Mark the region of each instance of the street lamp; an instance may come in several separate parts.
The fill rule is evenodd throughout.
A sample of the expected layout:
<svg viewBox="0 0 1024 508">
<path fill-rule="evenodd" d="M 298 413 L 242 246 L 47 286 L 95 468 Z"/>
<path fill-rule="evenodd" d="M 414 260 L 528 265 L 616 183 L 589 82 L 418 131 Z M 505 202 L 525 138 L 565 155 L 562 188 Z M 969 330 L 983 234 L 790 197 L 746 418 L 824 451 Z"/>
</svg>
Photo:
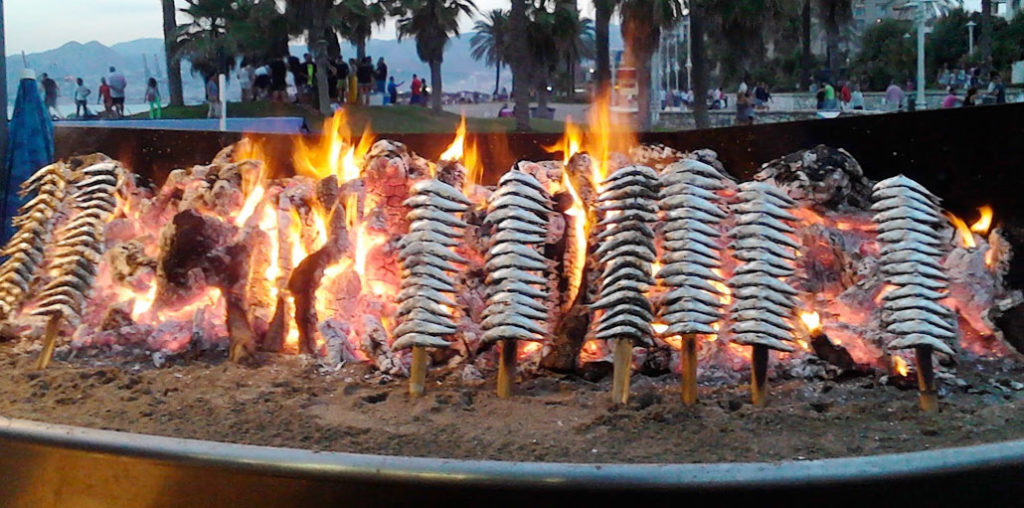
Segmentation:
<svg viewBox="0 0 1024 508">
<path fill-rule="evenodd" d="M 966 24 L 969 32 L 969 50 L 968 54 L 973 56 L 974 42 L 974 38 L 973 34 L 974 28 L 978 24 L 972 20 Z"/>
<path fill-rule="evenodd" d="M 925 33 L 926 29 L 925 24 L 926 17 L 925 4 L 933 2 L 935 0 L 916 0 L 906 3 L 903 8 L 915 8 L 916 21 L 917 27 L 917 52 L 916 107 L 921 109 L 925 109 Z"/>
</svg>

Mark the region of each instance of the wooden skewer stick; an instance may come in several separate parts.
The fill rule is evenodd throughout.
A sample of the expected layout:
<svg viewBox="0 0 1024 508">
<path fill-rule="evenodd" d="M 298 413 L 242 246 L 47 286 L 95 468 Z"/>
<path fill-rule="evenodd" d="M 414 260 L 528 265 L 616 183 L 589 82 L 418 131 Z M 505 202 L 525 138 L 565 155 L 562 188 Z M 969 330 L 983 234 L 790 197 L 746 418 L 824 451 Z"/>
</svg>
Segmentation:
<svg viewBox="0 0 1024 508">
<path fill-rule="evenodd" d="M 919 346 L 915 348 L 917 372 L 919 391 L 920 406 L 922 410 L 927 413 L 933 413 L 938 411 L 938 406 L 937 393 L 932 358 L 932 348 L 927 346 Z"/>
<path fill-rule="evenodd" d="M 503 340 L 501 346 L 499 368 L 497 382 L 497 395 L 501 398 L 509 398 L 512 394 L 512 389 L 515 382 L 515 377 L 517 365 L 517 342 L 515 339 Z"/>
<path fill-rule="evenodd" d="M 56 344 L 60 319 L 60 314 L 55 314 L 50 316 L 45 329 L 44 342 L 44 346 L 37 361 L 37 369 L 46 369 L 52 359 Z"/>
<path fill-rule="evenodd" d="M 682 336 L 681 351 L 681 397 L 684 404 L 688 406 L 692 406 L 696 403 L 698 398 L 697 381 L 697 338 L 695 334 L 687 334 Z"/>
<path fill-rule="evenodd" d="M 625 405 L 628 401 L 631 369 L 632 353 L 632 340 L 625 338 L 621 338 L 616 340 L 613 363 L 613 382 L 612 395 L 613 403 Z"/>
<path fill-rule="evenodd" d="M 767 374 L 769 351 L 769 347 L 762 345 L 754 345 L 753 348 L 751 372 L 751 389 L 752 403 L 754 406 L 761 407 L 765 406 L 767 394 Z"/>
<path fill-rule="evenodd" d="M 424 392 L 427 367 L 427 358 L 426 349 L 422 346 L 413 346 L 412 351 L 412 363 L 410 369 L 410 378 L 409 393 L 413 396 L 422 396 Z"/>
</svg>

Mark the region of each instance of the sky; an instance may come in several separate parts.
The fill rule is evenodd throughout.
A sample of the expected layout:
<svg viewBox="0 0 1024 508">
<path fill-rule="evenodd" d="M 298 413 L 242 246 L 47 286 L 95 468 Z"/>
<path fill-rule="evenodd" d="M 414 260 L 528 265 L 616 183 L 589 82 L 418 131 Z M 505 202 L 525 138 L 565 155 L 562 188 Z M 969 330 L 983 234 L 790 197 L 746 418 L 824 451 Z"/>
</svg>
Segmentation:
<svg viewBox="0 0 1024 508">
<path fill-rule="evenodd" d="M 162 37 L 162 17 L 160 0 L 4 0 L 6 38 L 6 51 L 8 55 L 20 53 L 23 49 L 28 54 L 58 47 L 69 41 L 87 42 L 95 40 L 108 46 L 116 43 L 151 37 Z M 484 12 L 500 7 L 507 8 L 509 0 L 475 0 L 478 9 Z M 375 34 L 374 38 L 393 39 L 395 35 L 393 22 Z M 585 15 L 592 16 L 592 2 L 588 0 L 578 0 Z M 980 0 L 965 0 L 965 8 L 977 10 Z M 472 25 L 472 20 L 463 20 L 463 31 L 469 30 Z M 184 22 L 183 15 L 179 15 L 179 23 Z"/>
</svg>

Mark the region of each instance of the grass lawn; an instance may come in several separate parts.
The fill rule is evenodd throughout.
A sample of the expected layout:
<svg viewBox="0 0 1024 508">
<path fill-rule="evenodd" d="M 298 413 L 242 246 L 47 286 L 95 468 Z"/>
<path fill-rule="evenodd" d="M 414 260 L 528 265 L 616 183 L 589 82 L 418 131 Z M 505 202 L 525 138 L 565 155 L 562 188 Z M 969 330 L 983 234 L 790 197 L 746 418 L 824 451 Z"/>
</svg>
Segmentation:
<svg viewBox="0 0 1024 508">
<path fill-rule="evenodd" d="M 447 112 L 435 113 L 428 108 L 404 105 L 382 107 L 364 107 L 360 106 L 346 107 L 350 129 L 354 132 L 361 132 L 368 121 L 375 133 L 433 133 L 454 132 L 459 122 L 459 115 Z M 323 119 L 318 113 L 309 108 L 292 104 L 264 102 L 249 102 L 245 103 L 228 103 L 228 117 L 251 117 L 296 116 L 305 118 L 312 131 L 320 131 Z M 508 132 L 513 130 L 514 118 L 478 118 L 468 117 L 466 126 L 470 132 Z M 163 110 L 163 119 L 205 118 L 208 109 L 206 105 L 167 108 Z M 538 132 L 562 132 L 564 124 L 558 121 L 531 119 L 531 127 Z M 131 115 L 136 119 L 148 119 L 148 112 Z"/>
</svg>

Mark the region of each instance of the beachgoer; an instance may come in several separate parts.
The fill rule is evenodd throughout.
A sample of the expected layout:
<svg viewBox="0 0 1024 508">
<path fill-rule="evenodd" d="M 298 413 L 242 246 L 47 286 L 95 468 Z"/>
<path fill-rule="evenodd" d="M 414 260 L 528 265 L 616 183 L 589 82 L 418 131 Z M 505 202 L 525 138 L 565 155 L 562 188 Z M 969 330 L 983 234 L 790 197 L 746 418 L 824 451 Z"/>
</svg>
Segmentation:
<svg viewBox="0 0 1024 508">
<path fill-rule="evenodd" d="M 44 94 L 44 103 L 48 113 L 52 112 L 55 117 L 60 118 L 61 116 L 59 109 L 57 107 L 57 100 L 59 93 L 59 88 L 57 84 L 53 79 L 49 77 L 47 73 L 42 73 L 40 82 L 42 86 Z"/>
<path fill-rule="evenodd" d="M 305 76 L 303 91 L 309 98 L 310 102 L 316 94 L 316 76 L 317 68 L 310 54 L 306 53 L 304 56 L 303 69 Z"/>
<path fill-rule="evenodd" d="M 293 102 L 297 103 L 302 100 L 303 93 L 306 80 L 306 71 L 300 60 L 297 57 L 291 56 L 287 58 L 289 73 L 291 80 L 291 86 L 294 87 L 295 95 Z"/>
<path fill-rule="evenodd" d="M 287 99 L 287 80 L 288 68 L 286 63 L 286 59 L 276 59 L 271 61 L 269 65 L 270 77 L 270 88 L 272 101 L 277 102 L 285 102 Z"/>
<path fill-rule="evenodd" d="M 355 58 L 350 58 L 348 64 L 349 68 L 348 87 L 348 104 L 355 104 L 359 102 L 358 73 L 358 64 Z"/>
<path fill-rule="evenodd" d="M 207 118 L 219 118 L 220 114 L 220 101 L 219 90 L 217 82 L 218 76 L 214 75 L 207 80 L 206 89 L 206 98 L 209 106 L 208 111 Z"/>
<path fill-rule="evenodd" d="M 897 83 L 895 79 L 892 79 L 885 93 L 885 99 L 886 109 L 890 111 L 894 111 L 902 108 L 902 104 L 904 99 L 904 93 Z"/>
<path fill-rule="evenodd" d="M 416 74 L 413 74 L 411 84 L 411 88 L 410 105 L 416 105 L 420 104 L 422 97 L 421 98 L 422 86 L 422 81 L 418 78 Z"/>
<path fill-rule="evenodd" d="M 754 108 L 747 84 L 742 82 L 736 95 L 736 125 L 752 125 L 754 117 Z"/>
<path fill-rule="evenodd" d="M 385 93 L 385 88 L 388 76 L 388 68 L 382 56 L 378 60 L 375 71 L 375 75 L 378 92 Z"/>
<path fill-rule="evenodd" d="M 155 78 L 150 77 L 148 81 L 145 95 L 145 99 L 149 106 L 149 119 L 157 119 L 162 118 L 162 102 L 158 84 Z"/>
<path fill-rule="evenodd" d="M 947 94 L 944 98 L 942 102 L 941 107 L 947 109 L 956 107 L 960 101 L 956 94 L 956 90 L 954 86 L 947 87 Z"/>
<path fill-rule="evenodd" d="M 254 87 L 254 72 L 253 68 L 247 60 L 244 60 L 236 73 L 236 77 L 238 81 L 241 91 L 241 101 L 244 102 L 254 100 L 253 85 Z"/>
<path fill-rule="evenodd" d="M 76 106 L 76 117 L 81 118 L 89 116 L 90 114 L 88 107 L 88 97 L 91 93 L 90 89 L 84 85 L 83 79 L 79 77 L 76 80 L 77 87 L 74 93 L 74 98 Z"/>
<path fill-rule="evenodd" d="M 979 98 L 979 90 L 975 87 L 970 87 L 966 93 L 962 105 L 964 107 L 977 105 Z"/>
<path fill-rule="evenodd" d="M 823 109 L 830 110 L 834 110 L 838 109 L 838 102 L 836 98 L 836 91 L 832 84 L 826 81 L 822 83 L 822 90 L 824 91 L 823 98 Z"/>
<path fill-rule="evenodd" d="M 851 98 L 850 105 L 853 110 L 865 110 L 865 101 L 863 93 L 860 88 L 860 85 L 854 85 L 854 89 L 851 93 Z"/>
<path fill-rule="evenodd" d="M 109 74 L 107 78 L 107 82 L 110 88 L 110 94 L 113 108 L 118 117 L 124 117 L 125 99 L 125 95 L 127 83 L 125 76 L 121 73 L 117 71 L 112 65 L 109 69 Z"/>
<path fill-rule="evenodd" d="M 374 70 L 371 57 L 366 56 L 360 63 L 356 71 L 359 90 L 359 103 L 363 105 L 369 105 L 370 94 L 373 88 Z"/>
<path fill-rule="evenodd" d="M 514 112 L 509 106 L 507 102 L 501 106 L 498 112 L 498 118 L 508 118 L 514 116 Z"/>
<path fill-rule="evenodd" d="M 111 90 L 106 78 L 101 78 L 101 84 L 98 91 L 98 104 L 102 103 L 104 107 L 104 112 L 108 117 L 112 111 L 112 103 Z"/>
<path fill-rule="evenodd" d="M 270 96 L 271 80 L 269 73 L 269 67 L 265 65 L 259 67 L 255 70 L 253 84 L 253 100 L 262 101 L 268 99 Z"/>
<path fill-rule="evenodd" d="M 755 104 L 755 108 L 767 110 L 768 109 L 768 105 L 771 99 L 771 95 L 765 82 L 760 82 L 755 88 L 754 94 Z"/>
<path fill-rule="evenodd" d="M 996 71 L 991 71 L 991 79 L 988 88 L 987 94 L 992 102 L 986 101 L 986 103 L 1005 104 L 1006 102 L 1006 88 L 1002 81 L 1001 75 Z"/>
<path fill-rule="evenodd" d="M 393 76 L 389 78 L 389 81 L 387 86 L 387 90 L 390 104 L 397 104 L 398 91 L 398 87 L 403 85 L 404 81 L 400 83 L 396 83 Z"/>
<path fill-rule="evenodd" d="M 846 110 L 850 108 L 850 103 L 852 99 L 852 92 L 849 86 L 848 82 L 844 81 L 840 89 L 839 96 L 840 100 L 842 104 L 842 109 Z"/>
<path fill-rule="evenodd" d="M 343 102 L 347 101 L 349 89 L 348 85 L 350 70 L 349 66 L 344 59 L 339 56 L 338 60 L 335 66 L 338 81 L 339 95 L 341 101 Z"/>
</svg>

